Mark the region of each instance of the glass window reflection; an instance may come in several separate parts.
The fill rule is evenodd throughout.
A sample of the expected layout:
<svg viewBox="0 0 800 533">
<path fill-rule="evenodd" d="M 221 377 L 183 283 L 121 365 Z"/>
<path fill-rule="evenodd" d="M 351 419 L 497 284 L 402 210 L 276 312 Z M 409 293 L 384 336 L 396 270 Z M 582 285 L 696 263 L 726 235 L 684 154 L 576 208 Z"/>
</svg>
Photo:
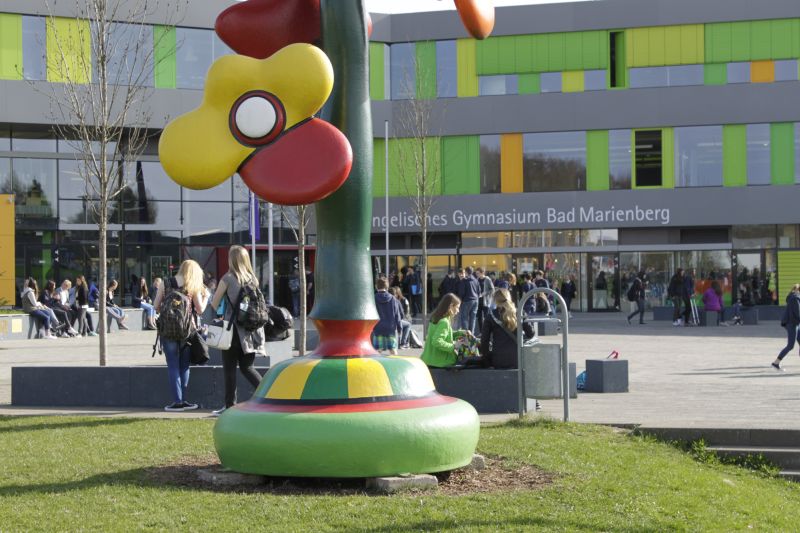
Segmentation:
<svg viewBox="0 0 800 533">
<path fill-rule="evenodd" d="M 609 130 L 609 162 L 610 188 L 615 190 L 622 189 L 630 189 L 632 182 L 631 130 L 627 129 L 621 130 Z"/>
<path fill-rule="evenodd" d="M 727 64 L 727 83 L 750 83 L 750 62 L 735 62 Z"/>
<path fill-rule="evenodd" d="M 213 56 L 212 31 L 203 29 L 182 28 L 178 27 L 176 31 L 177 48 L 176 55 L 176 80 L 178 88 L 187 89 L 202 89 L 207 71 L 211 64 Z"/>
<path fill-rule="evenodd" d="M 643 68 L 633 68 L 629 69 L 629 87 L 634 88 L 667 87 L 669 78 L 667 69 L 663 67 L 645 67 Z"/>
<path fill-rule="evenodd" d="M 500 135 L 480 135 L 480 193 L 497 193 L 501 192 L 501 178 Z"/>
<path fill-rule="evenodd" d="M 133 198 L 140 200 L 169 200 L 176 201 L 180 200 L 180 188 L 166 173 L 160 163 L 154 162 L 137 162 L 126 167 L 125 172 L 126 188 Z"/>
<path fill-rule="evenodd" d="M 235 53 L 227 44 L 222 41 L 218 35 L 214 32 L 212 32 L 213 38 L 213 57 L 214 61 L 215 61 L 224 55 L 229 55 Z"/>
<path fill-rule="evenodd" d="M 700 127 L 682 127 L 674 128 L 675 148 L 676 187 L 719 186 L 723 185 L 723 167 L 722 126 L 702 126 Z"/>
<path fill-rule="evenodd" d="M 558 132 L 556 133 L 529 133 L 523 135 L 523 187 L 525 192 L 564 191 L 585 190 L 586 172 L 586 132 Z"/>
<path fill-rule="evenodd" d="M 793 59 L 791 60 L 780 60 L 774 62 L 775 74 L 775 81 L 798 81 L 798 59 Z"/>
<path fill-rule="evenodd" d="M 543 231 L 539 230 L 537 231 L 515 231 L 513 234 L 513 247 L 528 248 L 537 248 L 542 247 L 543 239 Z"/>
<path fill-rule="evenodd" d="M 116 47 L 111 45 L 107 62 L 107 80 L 114 85 L 141 85 L 152 87 L 154 83 L 153 64 L 153 27 L 146 24 L 115 23 L 109 25 L 108 34 L 110 43 L 116 43 Z M 94 47 L 92 47 L 92 66 L 95 80 L 99 80 L 97 59 Z"/>
<path fill-rule="evenodd" d="M 0 126 L 0 151 L 11 151 L 10 130 L 8 127 L 4 127 Z"/>
<path fill-rule="evenodd" d="M 65 224 L 86 224 L 93 225 L 97 224 L 99 206 L 97 201 L 88 199 L 81 200 L 59 200 L 59 222 Z M 108 223 L 119 223 L 119 211 L 117 204 L 113 204 L 109 207 L 108 214 Z"/>
<path fill-rule="evenodd" d="M 462 233 L 461 240 L 462 249 L 487 249 L 506 248 L 511 245 L 511 232 L 466 232 Z"/>
<path fill-rule="evenodd" d="M 546 230 L 543 235 L 544 247 L 558 247 L 579 246 L 580 236 L 580 230 Z"/>
<path fill-rule="evenodd" d="M 13 187 L 11 179 L 11 159 L 7 158 L 0 158 L 0 194 L 9 194 L 13 193 Z"/>
<path fill-rule="evenodd" d="M 22 159 L 14 158 L 12 162 L 12 179 L 13 191 L 16 196 L 16 213 L 18 217 L 31 218 L 53 218 L 55 214 L 55 205 L 57 194 L 56 161 L 47 159 Z"/>
<path fill-rule="evenodd" d="M 606 79 L 606 70 L 588 70 L 584 72 L 584 90 L 589 91 L 606 90 L 607 86 Z"/>
<path fill-rule="evenodd" d="M 416 73 L 415 68 L 416 62 L 415 49 L 415 43 L 399 43 L 391 45 L 390 50 L 391 94 L 391 99 L 413 99 L 416 95 Z"/>
<path fill-rule="evenodd" d="M 57 149 L 57 145 L 55 137 L 48 131 L 22 131 L 14 129 L 12 133 L 12 150 L 16 152 L 38 152 L 55 153 Z"/>
<path fill-rule="evenodd" d="M 562 72 L 545 72 L 540 74 L 540 93 L 562 92 Z"/>
<path fill-rule="evenodd" d="M 225 201 L 230 202 L 232 197 L 232 180 L 227 179 L 219 185 L 210 189 L 200 190 L 195 190 L 184 188 L 182 188 L 182 197 L 184 201 Z"/>
<path fill-rule="evenodd" d="M 23 74 L 25 80 L 46 80 L 46 52 L 45 37 L 46 33 L 44 17 L 22 16 Z"/>
<path fill-rule="evenodd" d="M 120 204 L 122 207 L 122 215 L 119 219 L 126 224 L 140 224 L 154 226 L 152 229 L 157 229 L 174 230 L 180 226 L 181 210 L 181 205 L 179 202 L 153 201 L 149 199 L 141 199 L 123 195 Z"/>
<path fill-rule="evenodd" d="M 214 236 L 227 240 L 232 230 L 232 203 L 189 202 L 183 204 L 183 215 L 184 235 L 191 237 L 199 237 Z"/>
<path fill-rule="evenodd" d="M 747 141 L 747 173 L 749 185 L 767 185 L 771 183 L 770 124 L 748 124 L 746 129 Z"/>
<path fill-rule="evenodd" d="M 456 41 L 452 40 L 446 41 L 436 41 L 437 97 L 457 97 L 457 52 Z"/>
</svg>

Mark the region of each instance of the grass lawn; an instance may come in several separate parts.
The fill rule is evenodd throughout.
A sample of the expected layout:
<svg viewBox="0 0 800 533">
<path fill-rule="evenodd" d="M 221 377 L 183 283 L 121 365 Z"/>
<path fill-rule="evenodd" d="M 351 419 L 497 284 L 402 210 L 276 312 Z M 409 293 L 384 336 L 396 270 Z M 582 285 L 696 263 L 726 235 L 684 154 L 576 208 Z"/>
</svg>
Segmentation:
<svg viewBox="0 0 800 533">
<path fill-rule="evenodd" d="M 130 531 L 147 529 L 177 531 L 371 531 L 490 530 L 623 531 L 627 532 L 685 530 L 735 531 L 751 528 L 763 531 L 797 531 L 796 509 L 800 506 L 800 486 L 738 467 L 702 463 L 669 445 L 626 435 L 604 427 L 544 422 L 482 428 L 479 452 L 507 457 L 510 464 L 530 463 L 557 475 L 554 483 L 540 490 L 454 496 L 420 493 L 391 496 L 288 496 L 259 493 L 237 494 L 159 485 L 146 473 L 149 467 L 169 464 L 193 456 L 207 456 L 213 449 L 210 432 L 214 421 L 44 417 L 0 418 L 0 531 Z"/>
</svg>

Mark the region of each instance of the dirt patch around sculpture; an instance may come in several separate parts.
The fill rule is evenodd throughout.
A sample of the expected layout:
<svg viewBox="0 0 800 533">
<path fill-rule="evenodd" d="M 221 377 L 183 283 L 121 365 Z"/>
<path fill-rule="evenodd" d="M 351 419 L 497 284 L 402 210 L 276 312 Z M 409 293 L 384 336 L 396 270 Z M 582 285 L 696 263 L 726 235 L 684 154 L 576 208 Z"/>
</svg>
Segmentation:
<svg viewBox="0 0 800 533">
<path fill-rule="evenodd" d="M 219 492 L 250 493 L 263 493 L 279 495 L 368 495 L 375 494 L 365 489 L 365 479 L 298 478 L 247 476 L 239 482 L 223 483 L 208 481 L 209 474 L 224 476 L 229 472 L 220 465 L 217 455 L 183 457 L 169 464 L 150 468 L 145 471 L 147 481 L 156 484 Z M 439 482 L 436 492 L 447 495 L 461 495 L 507 491 L 536 490 L 550 485 L 557 476 L 531 465 L 515 462 L 501 456 L 485 456 L 486 467 L 482 471 L 468 468 L 435 474 Z M 412 488 L 398 494 L 421 492 Z"/>
</svg>

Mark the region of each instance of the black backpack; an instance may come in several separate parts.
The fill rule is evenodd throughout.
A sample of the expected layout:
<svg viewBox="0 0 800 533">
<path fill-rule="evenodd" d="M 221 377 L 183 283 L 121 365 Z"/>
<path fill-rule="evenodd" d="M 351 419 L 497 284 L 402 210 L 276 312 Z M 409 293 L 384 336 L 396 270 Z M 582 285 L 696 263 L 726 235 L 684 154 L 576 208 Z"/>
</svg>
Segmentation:
<svg viewBox="0 0 800 533">
<path fill-rule="evenodd" d="M 270 321 L 264 326 L 266 341 L 280 341 L 286 339 L 289 335 L 288 331 L 293 328 L 293 318 L 291 314 L 286 308 L 275 306 L 268 306 Z"/>
<path fill-rule="evenodd" d="M 236 314 L 236 325 L 248 331 L 255 331 L 265 326 L 270 321 L 268 307 L 262 293 L 256 284 L 251 281 L 242 285 L 234 310 Z"/>
<path fill-rule="evenodd" d="M 638 300 L 639 291 L 637 289 L 637 285 L 638 279 L 635 279 L 631 285 L 631 286 L 627 292 L 627 297 L 628 301 L 633 302 L 639 301 Z"/>
<path fill-rule="evenodd" d="M 158 338 L 181 342 L 186 342 L 192 334 L 196 328 L 193 318 L 193 303 L 191 298 L 179 288 L 175 278 L 170 278 L 168 291 L 163 298 L 159 308 L 159 316 L 157 322 Z"/>
</svg>

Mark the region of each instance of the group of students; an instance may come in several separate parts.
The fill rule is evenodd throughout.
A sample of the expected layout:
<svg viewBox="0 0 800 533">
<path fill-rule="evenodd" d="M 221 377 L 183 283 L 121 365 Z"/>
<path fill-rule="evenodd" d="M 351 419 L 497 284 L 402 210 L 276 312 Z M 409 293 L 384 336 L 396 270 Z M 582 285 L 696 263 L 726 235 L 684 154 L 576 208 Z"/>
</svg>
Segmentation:
<svg viewBox="0 0 800 533">
<path fill-rule="evenodd" d="M 31 316 L 43 331 L 42 338 L 53 339 L 60 337 L 95 336 L 96 332 L 90 309 L 95 307 L 100 294 L 95 284 L 88 284 L 84 276 L 76 276 L 74 286 L 69 279 L 65 279 L 58 288 L 53 280 L 49 280 L 45 285 L 44 289 L 40 291 L 36 280 L 30 277 L 25 280 L 21 297 L 23 310 Z M 127 317 L 123 310 L 113 303 L 113 293 L 117 286 L 117 282 L 111 279 L 107 292 L 107 305 L 106 310 L 109 317 L 116 320 L 120 329 L 128 329 L 125 323 Z"/>
<path fill-rule="evenodd" d="M 418 348 L 423 346 L 411 328 L 411 305 L 399 286 L 391 286 L 387 277 L 379 275 L 375 283 L 375 303 L 379 316 L 379 320 L 372 332 L 372 341 L 375 348 L 381 351 L 387 351 L 394 356 L 399 348 Z"/>
</svg>

